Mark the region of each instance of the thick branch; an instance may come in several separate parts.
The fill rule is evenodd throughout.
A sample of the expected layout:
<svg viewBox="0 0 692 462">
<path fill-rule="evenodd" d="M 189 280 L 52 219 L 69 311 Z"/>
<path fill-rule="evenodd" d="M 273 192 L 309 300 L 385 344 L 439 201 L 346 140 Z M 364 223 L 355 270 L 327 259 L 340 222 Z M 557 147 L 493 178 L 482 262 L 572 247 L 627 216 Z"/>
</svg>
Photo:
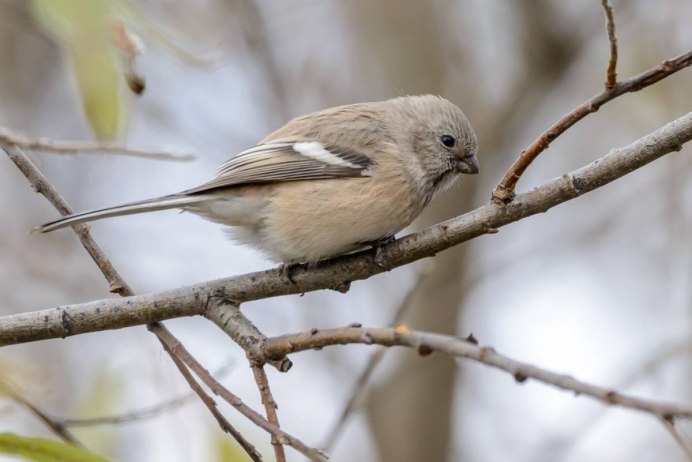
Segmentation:
<svg viewBox="0 0 692 462">
<path fill-rule="evenodd" d="M 239 307 L 235 304 L 227 302 L 219 301 L 217 302 L 208 304 L 204 312 L 204 316 L 213 322 L 244 350 L 250 360 L 262 356 L 261 346 L 266 338 L 248 318 L 244 316 Z M 270 361 L 269 364 L 281 372 L 286 372 L 292 367 L 292 363 L 287 357 Z"/>
<path fill-rule="evenodd" d="M 400 325 L 395 328 L 356 328 L 352 327 L 308 332 L 271 338 L 265 342 L 265 352 L 269 358 L 275 355 L 282 357 L 288 354 L 327 346 L 357 343 L 364 344 L 376 344 L 386 346 L 404 346 L 417 349 L 421 354 L 428 354 L 433 351 L 445 353 L 451 356 L 468 358 L 510 373 L 519 383 L 532 378 L 544 383 L 582 395 L 589 396 L 609 405 L 616 405 L 649 413 L 669 420 L 676 418 L 692 418 L 692 406 L 660 402 L 635 397 L 612 390 L 583 382 L 576 379 L 512 359 L 496 352 L 493 348 L 480 346 L 473 342 L 442 334 L 411 331 L 405 326 Z"/>
<path fill-rule="evenodd" d="M 237 303 L 282 295 L 293 294 L 323 289 L 343 287 L 351 281 L 365 279 L 384 271 L 375 261 L 372 251 L 364 251 L 320 263 L 317 267 L 308 269 L 298 268 L 292 272 L 293 283 L 287 277 L 285 271 L 275 269 L 202 283 L 159 293 L 114 300 L 106 300 L 0 317 L 0 346 L 132 326 L 177 317 L 204 314 L 208 304 L 217 300 Z M 598 188 L 671 152 L 680 150 L 682 145 L 692 139 L 692 113 L 689 113 L 625 147 L 612 150 L 609 154 L 586 166 L 554 179 L 539 187 L 519 195 L 508 206 L 490 203 L 470 212 L 417 233 L 403 237 L 381 248 L 392 268 L 407 264 L 484 234 L 496 232 L 498 228 L 532 215 L 544 212 L 555 206 Z"/>
</svg>

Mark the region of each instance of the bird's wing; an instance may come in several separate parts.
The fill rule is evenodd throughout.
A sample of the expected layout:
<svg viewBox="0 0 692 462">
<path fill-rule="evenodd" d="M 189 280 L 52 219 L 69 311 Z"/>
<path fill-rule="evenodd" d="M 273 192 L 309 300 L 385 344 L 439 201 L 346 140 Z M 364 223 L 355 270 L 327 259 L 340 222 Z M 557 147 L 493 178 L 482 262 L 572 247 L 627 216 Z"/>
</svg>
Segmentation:
<svg viewBox="0 0 692 462">
<path fill-rule="evenodd" d="M 348 177 L 369 176 L 367 170 L 372 164 L 372 159 L 360 153 L 347 148 L 326 145 L 316 141 L 290 141 L 280 140 L 261 144 L 240 153 L 221 165 L 217 170 L 217 177 L 213 180 L 195 188 L 182 192 L 187 195 L 235 185 Z"/>
</svg>

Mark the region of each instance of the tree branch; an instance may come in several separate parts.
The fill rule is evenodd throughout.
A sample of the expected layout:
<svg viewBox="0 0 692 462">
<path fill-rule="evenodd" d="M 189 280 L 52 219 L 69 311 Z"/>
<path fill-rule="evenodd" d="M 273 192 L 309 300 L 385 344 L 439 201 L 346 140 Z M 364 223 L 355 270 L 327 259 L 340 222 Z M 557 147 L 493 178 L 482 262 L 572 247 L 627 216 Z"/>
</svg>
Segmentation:
<svg viewBox="0 0 692 462">
<path fill-rule="evenodd" d="M 266 374 L 262 365 L 250 360 L 253 373 L 261 398 L 262 403 L 265 408 L 265 413 L 269 422 L 277 428 L 280 428 L 277 411 L 278 407 L 273 397 Z M 282 443 L 276 436 L 272 435 L 271 439 L 271 443 L 274 448 L 276 462 L 286 462 L 286 455 Z"/>
<path fill-rule="evenodd" d="M 118 414 L 107 415 L 96 417 L 76 418 L 51 415 L 52 419 L 65 427 L 88 427 L 106 425 L 120 425 L 155 418 L 164 413 L 169 412 L 190 402 L 196 395 L 193 390 L 190 393 L 160 402 L 156 404 L 132 411 Z M 220 376 L 225 375 L 235 362 L 230 362 L 217 370 L 214 374 Z"/>
<path fill-rule="evenodd" d="M 551 126 L 548 130 L 542 133 L 538 138 L 522 151 L 520 155 L 510 167 L 492 193 L 492 199 L 499 204 L 508 202 L 513 199 L 517 182 L 528 167 L 542 152 L 548 148 L 551 142 L 561 135 L 569 128 L 589 114 L 596 112 L 604 104 L 626 93 L 638 91 L 659 81 L 687 67 L 692 65 L 692 50 L 672 59 L 665 61 L 658 66 L 631 78 L 617 83 L 610 89 L 606 89 L 576 107 Z"/>
<path fill-rule="evenodd" d="M 385 271 L 375 262 L 373 252 L 368 250 L 322 262 L 310 269 L 297 268 L 292 273 L 293 283 L 280 268 L 207 282 L 158 293 L 118 299 L 98 301 L 0 317 L 0 346 L 53 338 L 60 338 L 85 333 L 131 326 L 183 316 L 205 315 L 207 307 L 219 301 L 226 303 L 231 299 L 236 304 L 246 301 L 344 286 L 351 281 L 365 279 Z M 607 155 L 581 168 L 549 181 L 543 185 L 518 196 L 508 205 L 499 205 L 492 202 L 467 213 L 414 234 L 403 237 L 381 248 L 393 268 L 433 255 L 448 248 L 481 235 L 496 232 L 498 228 L 549 209 L 607 184 L 671 152 L 680 150 L 682 145 L 692 139 L 692 113 L 689 113 L 625 147 L 614 149 Z"/>
<path fill-rule="evenodd" d="M 475 341 L 463 340 L 449 335 L 412 331 L 403 324 L 393 328 L 357 328 L 353 327 L 306 332 L 270 338 L 265 342 L 264 349 L 267 357 L 280 356 L 326 346 L 358 343 L 363 344 L 376 344 L 386 346 L 404 346 L 417 349 L 421 354 L 440 352 L 452 356 L 470 359 L 509 373 L 520 383 L 530 378 L 566 390 L 572 391 L 578 395 L 586 395 L 608 405 L 614 405 L 641 411 L 668 419 L 681 418 L 692 419 L 692 406 L 661 402 L 639 398 L 577 380 L 573 378 L 518 361 L 498 353 L 493 348 L 478 346 Z"/>
<path fill-rule="evenodd" d="M 208 303 L 204 312 L 205 317 L 213 322 L 222 330 L 237 344 L 243 349 L 250 360 L 253 361 L 257 358 L 262 356 L 261 345 L 266 338 L 248 318 L 244 316 L 239 307 L 230 301 L 222 301 L 221 300 Z M 281 358 L 267 362 L 281 372 L 287 372 L 292 366 L 292 362 L 287 358 Z"/>
<path fill-rule="evenodd" d="M 615 30 L 614 11 L 608 0 L 602 0 L 602 7 L 603 7 L 606 19 L 606 29 L 610 46 L 610 56 L 606 72 L 605 85 L 605 91 L 611 91 L 617 86 L 617 68 L 618 52 L 617 39 Z"/>
<path fill-rule="evenodd" d="M 196 156 L 189 154 L 182 154 L 165 151 L 147 151 L 129 148 L 112 142 L 70 141 L 57 141 L 45 139 L 31 139 L 12 132 L 8 129 L 4 127 L 0 127 L 0 144 L 12 145 L 30 151 L 40 151 L 61 154 L 106 153 L 147 159 L 183 162 L 193 161 Z"/>
<path fill-rule="evenodd" d="M 166 349 L 174 353 L 170 356 L 183 362 L 186 367 L 193 371 L 212 392 L 223 399 L 256 425 L 269 433 L 281 443 L 291 446 L 312 461 L 324 462 L 328 460 L 327 456 L 317 449 L 311 448 L 301 441 L 280 429 L 244 403 L 240 398 L 231 392 L 212 377 L 210 373 L 189 353 L 181 343 L 166 330 L 155 327 L 158 339 L 166 345 Z"/>
<path fill-rule="evenodd" d="M 670 434 L 685 454 L 686 459 L 691 462 L 692 462 L 692 446 L 689 441 L 685 440 L 676 427 L 673 419 L 663 417 L 659 416 L 659 420 L 665 428 Z"/>
<path fill-rule="evenodd" d="M 384 358 L 387 347 L 379 347 L 372 352 L 365 366 L 354 383 L 348 398 L 341 411 L 324 440 L 323 448 L 327 451 L 331 451 L 344 428 L 347 421 L 353 412 L 361 403 L 368 389 L 367 386 L 375 370 Z M 431 272 L 427 270 L 419 273 L 416 283 L 412 284 L 407 293 L 389 322 L 388 325 L 392 327 L 402 322 L 403 318 L 410 310 L 414 304 L 415 295 L 424 281 Z M 360 325 L 354 326 L 349 327 L 361 327 Z"/>
<path fill-rule="evenodd" d="M 260 462 L 263 460 L 261 455 L 253 445 L 246 440 L 243 436 L 219 411 L 213 398 L 204 392 L 202 388 L 192 375 L 183 357 L 189 359 L 189 354 L 178 340 L 174 337 L 160 324 L 153 324 L 150 330 L 154 331 L 162 346 L 172 359 L 175 365 L 190 387 L 208 409 L 223 431 L 231 435 L 249 456 L 255 462 Z"/>
<path fill-rule="evenodd" d="M 61 214 L 66 215 L 73 212 L 63 197 L 55 190 L 47 179 L 27 156 L 17 146 L 0 141 L 0 146 L 27 179 L 34 190 L 45 197 Z M 126 296 L 135 294 L 115 269 L 111 262 L 89 234 L 89 226 L 84 224 L 78 224 L 72 226 L 82 245 L 92 258 L 108 282 L 110 292 Z"/>
<path fill-rule="evenodd" d="M 5 395 L 9 398 L 27 409 L 48 427 L 48 429 L 65 442 L 80 447 L 85 446 L 72 434 L 64 423 L 50 415 L 16 390 L 15 387 L 0 377 L 0 395 Z"/>
</svg>

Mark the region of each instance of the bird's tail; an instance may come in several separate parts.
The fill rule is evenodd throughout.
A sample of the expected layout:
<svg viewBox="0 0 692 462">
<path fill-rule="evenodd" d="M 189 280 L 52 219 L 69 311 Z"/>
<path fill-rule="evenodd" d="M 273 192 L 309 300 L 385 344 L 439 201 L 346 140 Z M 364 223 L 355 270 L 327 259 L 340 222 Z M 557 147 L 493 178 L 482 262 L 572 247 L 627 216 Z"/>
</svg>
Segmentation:
<svg viewBox="0 0 692 462">
<path fill-rule="evenodd" d="M 65 216 L 57 220 L 42 225 L 31 231 L 42 233 L 50 232 L 68 226 L 110 217 L 127 215 L 174 208 L 178 208 L 208 200 L 210 197 L 203 195 L 184 195 L 177 194 L 167 196 L 134 202 L 112 207 L 82 212 Z"/>
</svg>

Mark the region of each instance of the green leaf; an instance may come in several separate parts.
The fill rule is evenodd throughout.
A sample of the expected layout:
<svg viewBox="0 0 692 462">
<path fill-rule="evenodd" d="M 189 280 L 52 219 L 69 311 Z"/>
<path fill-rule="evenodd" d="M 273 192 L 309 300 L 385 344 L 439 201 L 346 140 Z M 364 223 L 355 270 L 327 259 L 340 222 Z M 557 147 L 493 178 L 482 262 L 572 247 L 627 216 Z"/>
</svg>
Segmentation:
<svg viewBox="0 0 692 462">
<path fill-rule="evenodd" d="M 82 100 L 83 109 L 92 129 L 97 137 L 104 140 L 112 140 L 117 137 L 121 123 L 121 113 L 125 104 L 123 100 L 126 96 L 122 90 L 120 77 L 123 71 L 119 69 L 119 63 L 107 47 L 92 46 L 88 45 L 79 47 L 72 56 L 73 68 Z"/>
<path fill-rule="evenodd" d="M 125 119 L 129 108 L 124 76 L 129 70 L 121 58 L 120 60 L 113 42 L 113 26 L 118 19 L 115 10 L 121 5 L 119 0 L 32 0 L 33 14 L 40 24 L 61 43 L 76 80 L 78 90 L 85 115 L 94 133 L 99 139 L 112 140 L 116 138 Z"/>
<path fill-rule="evenodd" d="M 38 462 L 109 462 L 109 460 L 101 456 L 80 448 L 64 443 L 42 438 L 36 438 L 24 437 L 9 433 L 0 433 L 0 454 L 7 454 L 21 456 L 26 459 Z"/>
</svg>

